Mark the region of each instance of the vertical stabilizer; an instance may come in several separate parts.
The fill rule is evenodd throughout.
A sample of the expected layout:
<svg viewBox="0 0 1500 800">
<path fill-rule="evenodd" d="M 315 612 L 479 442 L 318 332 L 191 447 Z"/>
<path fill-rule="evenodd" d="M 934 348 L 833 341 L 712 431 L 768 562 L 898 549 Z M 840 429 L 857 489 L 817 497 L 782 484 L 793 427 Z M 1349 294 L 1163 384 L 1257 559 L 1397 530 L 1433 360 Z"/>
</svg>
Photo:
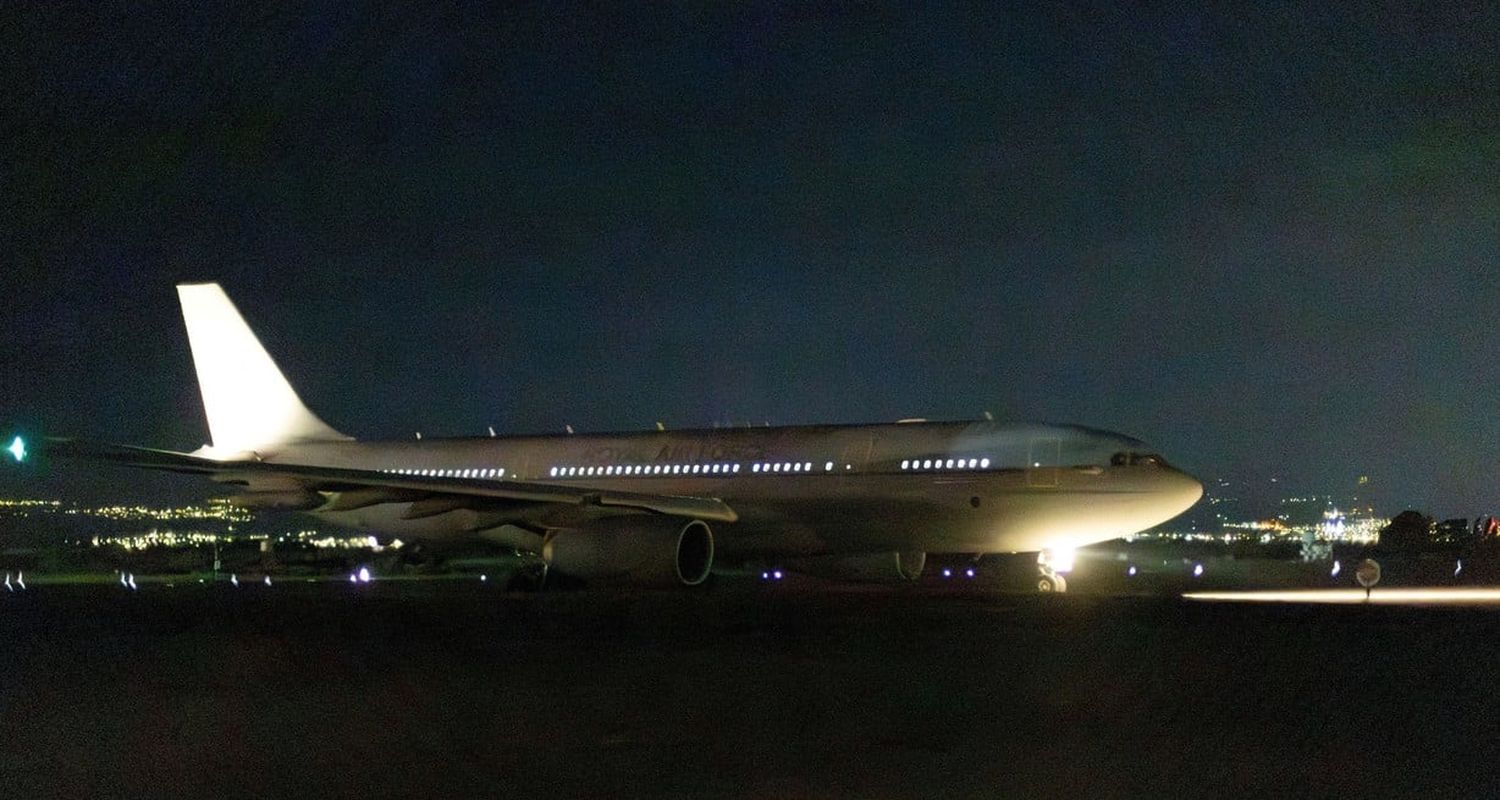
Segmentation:
<svg viewBox="0 0 1500 800">
<path fill-rule="evenodd" d="M 214 450 L 233 453 L 273 448 L 277 445 L 302 441 L 349 440 L 308 410 L 217 282 L 177 285 Z"/>
</svg>

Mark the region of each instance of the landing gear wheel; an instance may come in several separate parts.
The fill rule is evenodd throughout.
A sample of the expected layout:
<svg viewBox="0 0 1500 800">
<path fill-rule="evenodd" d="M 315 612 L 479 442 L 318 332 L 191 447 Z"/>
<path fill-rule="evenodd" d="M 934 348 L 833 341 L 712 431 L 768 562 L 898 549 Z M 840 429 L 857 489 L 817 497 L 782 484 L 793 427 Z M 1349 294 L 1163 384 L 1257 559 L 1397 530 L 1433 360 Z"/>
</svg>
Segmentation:
<svg viewBox="0 0 1500 800">
<path fill-rule="evenodd" d="M 1038 577 L 1037 584 L 1037 590 L 1041 593 L 1059 593 L 1066 592 L 1067 586 L 1065 578 L 1061 575 L 1050 572 L 1044 572 Z"/>
</svg>

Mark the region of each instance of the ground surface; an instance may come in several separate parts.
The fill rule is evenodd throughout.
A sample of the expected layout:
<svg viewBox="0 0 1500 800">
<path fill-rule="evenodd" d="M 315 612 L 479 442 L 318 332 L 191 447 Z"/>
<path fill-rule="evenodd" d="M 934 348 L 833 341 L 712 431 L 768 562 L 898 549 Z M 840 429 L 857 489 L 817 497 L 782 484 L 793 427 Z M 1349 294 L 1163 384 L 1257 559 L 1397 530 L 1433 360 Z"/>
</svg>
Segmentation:
<svg viewBox="0 0 1500 800">
<path fill-rule="evenodd" d="M 0 788 L 8 796 L 253 796 L 1074 797 L 1495 796 L 1500 735 L 1500 614 L 1493 610 L 1206 604 L 1169 599 L 1006 596 L 969 589 L 717 588 L 709 593 L 504 595 L 494 585 L 453 581 L 426 583 L 144 587 L 54 586 L 0 597 Z"/>
</svg>

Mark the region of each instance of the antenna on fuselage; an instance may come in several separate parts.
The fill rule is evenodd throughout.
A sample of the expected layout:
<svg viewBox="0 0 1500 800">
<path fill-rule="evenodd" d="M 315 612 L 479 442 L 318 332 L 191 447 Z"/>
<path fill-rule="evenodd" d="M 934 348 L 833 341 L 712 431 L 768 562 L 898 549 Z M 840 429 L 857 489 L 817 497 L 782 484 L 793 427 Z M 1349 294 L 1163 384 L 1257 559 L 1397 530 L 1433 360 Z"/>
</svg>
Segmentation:
<svg viewBox="0 0 1500 800">
<path fill-rule="evenodd" d="M 416 431 L 418 432 L 415 432 L 415 436 L 416 440 L 420 440 L 422 439 L 422 435 L 420 431 Z"/>
<path fill-rule="evenodd" d="M 565 430 L 569 435 L 576 433 L 571 425 L 565 425 Z"/>
<path fill-rule="evenodd" d="M 665 431 L 666 429 L 662 421 L 656 421 L 656 431 Z"/>
<path fill-rule="evenodd" d="M 994 419 L 993 415 L 990 411 L 986 410 L 983 412 L 984 418 L 988 421 L 994 422 Z"/>
<path fill-rule="evenodd" d="M 496 438 L 496 434 L 497 435 L 493 426 L 488 426 L 488 431 L 490 438 Z"/>
</svg>

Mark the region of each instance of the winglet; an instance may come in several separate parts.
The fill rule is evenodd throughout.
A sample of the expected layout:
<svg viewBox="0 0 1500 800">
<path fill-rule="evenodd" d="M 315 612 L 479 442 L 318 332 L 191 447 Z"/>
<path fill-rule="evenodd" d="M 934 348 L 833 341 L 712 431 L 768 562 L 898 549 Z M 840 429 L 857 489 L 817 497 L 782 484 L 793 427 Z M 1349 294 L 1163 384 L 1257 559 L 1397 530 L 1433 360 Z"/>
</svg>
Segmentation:
<svg viewBox="0 0 1500 800">
<path fill-rule="evenodd" d="M 218 283 L 177 285 L 214 450 L 232 452 L 252 451 L 300 441 L 350 440 L 308 410 Z"/>
</svg>

